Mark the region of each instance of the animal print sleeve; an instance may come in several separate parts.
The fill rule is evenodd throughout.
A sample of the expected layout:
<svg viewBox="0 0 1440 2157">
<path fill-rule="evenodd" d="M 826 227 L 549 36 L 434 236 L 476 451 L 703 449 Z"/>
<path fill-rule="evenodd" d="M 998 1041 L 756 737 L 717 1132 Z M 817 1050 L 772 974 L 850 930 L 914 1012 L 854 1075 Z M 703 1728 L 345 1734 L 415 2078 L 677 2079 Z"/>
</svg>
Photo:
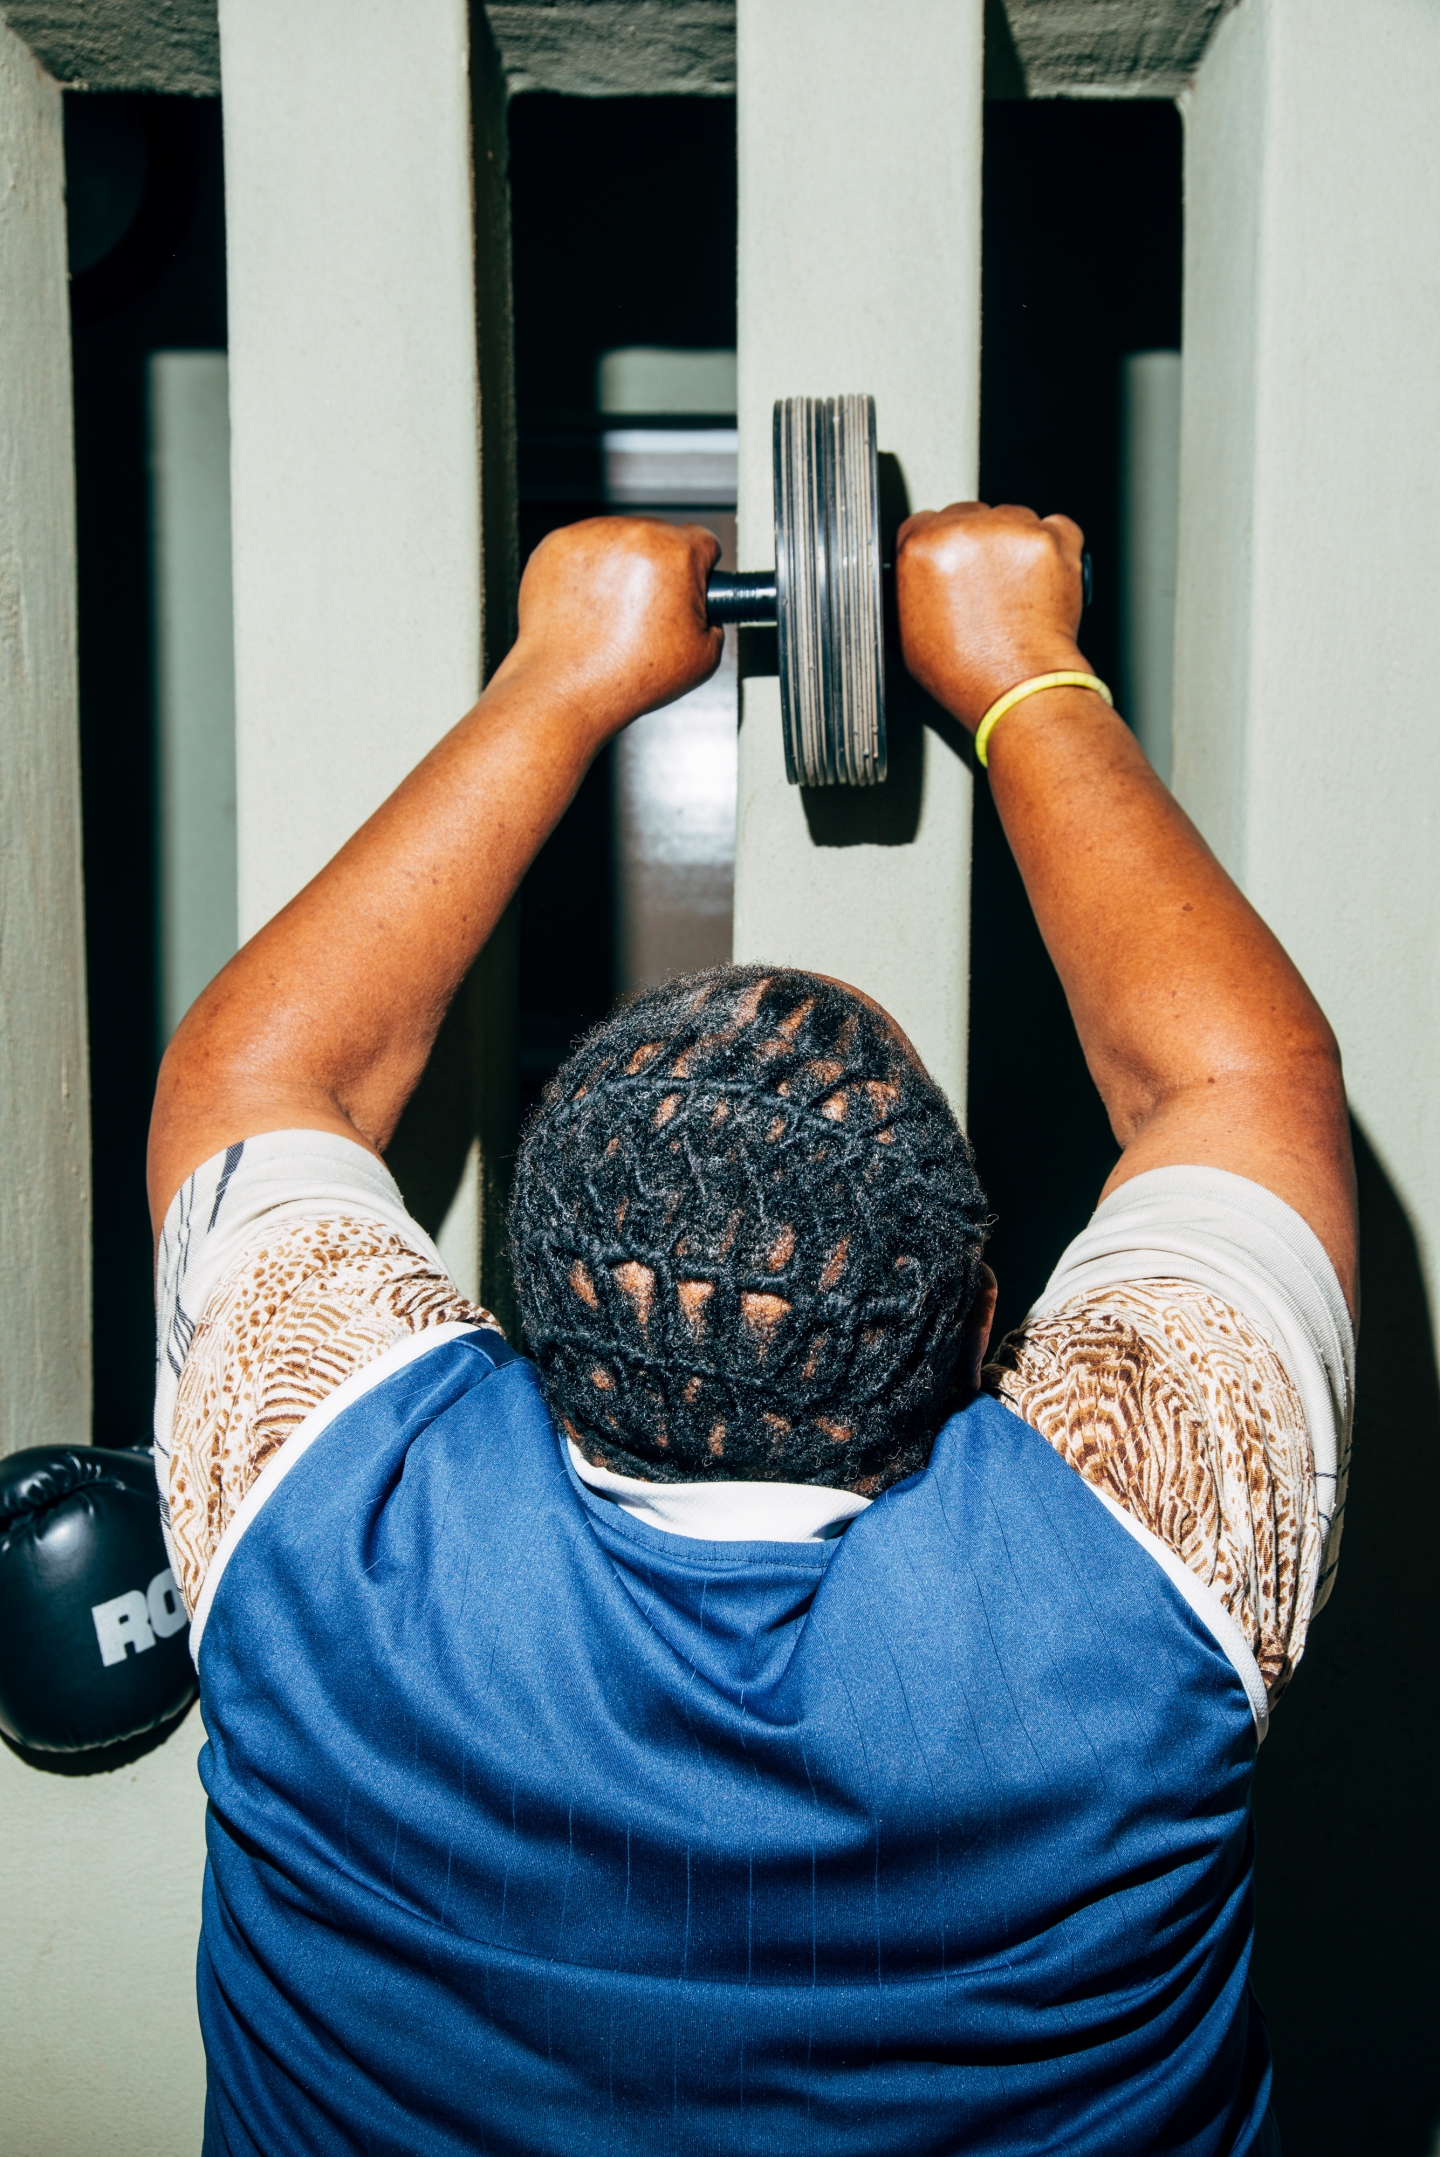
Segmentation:
<svg viewBox="0 0 1440 2157">
<path fill-rule="evenodd" d="M 292 1224 L 274 1240 L 249 1252 L 211 1297 L 193 1336 L 177 1390 L 168 1484 L 169 1529 L 182 1591 L 192 1609 L 217 1545 L 241 1501 L 265 1465 L 305 1417 L 352 1374 L 404 1336 L 451 1320 L 496 1327 L 490 1314 L 463 1298 L 430 1258 L 380 1222 L 337 1216 Z"/>
<path fill-rule="evenodd" d="M 157 1388 L 154 1447 L 163 1521 L 175 1575 L 192 1611 L 220 1538 L 259 1474 L 299 1424 L 348 1378 L 406 1336 L 450 1321 L 499 1329 L 492 1316 L 457 1290 L 435 1246 L 413 1219 L 384 1164 L 358 1143 L 331 1134 L 282 1130 L 237 1143 L 196 1170 L 173 1200 L 161 1234 L 157 1272 Z"/>
<path fill-rule="evenodd" d="M 1226 1302 L 1181 1279 L 1118 1284 L 1077 1296 L 1011 1334 L 986 1372 L 986 1387 L 1040 1433 L 1077 1471 L 1167 1545 L 1224 1603 L 1255 1654 L 1272 1706 L 1302 1657 L 1323 1560 L 1313 1455 L 1301 1398 L 1274 1350 L 1249 1321 Z"/>
</svg>

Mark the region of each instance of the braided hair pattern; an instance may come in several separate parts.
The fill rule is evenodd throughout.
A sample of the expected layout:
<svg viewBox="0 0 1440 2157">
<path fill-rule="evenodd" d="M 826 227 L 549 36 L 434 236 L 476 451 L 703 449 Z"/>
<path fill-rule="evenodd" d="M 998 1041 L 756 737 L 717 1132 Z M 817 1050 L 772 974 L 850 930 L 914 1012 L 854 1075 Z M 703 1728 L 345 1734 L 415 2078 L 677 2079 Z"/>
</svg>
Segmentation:
<svg viewBox="0 0 1440 2157">
<path fill-rule="evenodd" d="M 548 1088 L 520 1146 L 510 1239 L 523 1324 L 553 1415 L 590 1461 L 654 1481 L 781 1480 L 875 1493 L 923 1466 L 948 1405 L 988 1223 L 971 1150 L 945 1099 L 883 1015 L 837 984 L 795 969 L 727 967 L 671 981 L 630 1001 L 586 1037 Z"/>
</svg>

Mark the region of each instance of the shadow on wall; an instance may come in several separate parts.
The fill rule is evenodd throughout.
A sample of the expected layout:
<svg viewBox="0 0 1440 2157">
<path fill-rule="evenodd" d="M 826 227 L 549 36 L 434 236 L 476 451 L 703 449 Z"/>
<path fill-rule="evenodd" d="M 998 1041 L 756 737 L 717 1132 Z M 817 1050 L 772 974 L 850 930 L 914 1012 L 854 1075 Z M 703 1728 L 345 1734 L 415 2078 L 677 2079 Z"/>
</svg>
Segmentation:
<svg viewBox="0 0 1440 2157">
<path fill-rule="evenodd" d="M 1440 1841 L 1432 1822 L 1439 1771 L 1440 1620 L 1433 1611 L 1433 1524 L 1440 1510 L 1440 1382 L 1415 1242 L 1397 1196 L 1358 1133 L 1365 1305 L 1352 1488 L 1336 1589 L 1262 1754 L 1257 1780 L 1257 1990 L 1271 2027 L 1276 2061 L 1275 2100 L 1287 2157 L 1440 2157 L 1440 1966 Z M 1068 512 L 1083 524 L 1096 561 L 1096 602 L 1084 625 L 1084 650 L 1103 678 L 1116 665 L 1120 368 L 1125 353 L 1180 345 L 1181 141 L 1178 114 L 1168 103 L 1038 100 L 989 105 L 986 114 L 981 494 Z M 989 1254 L 1000 1281 L 999 1334 L 1016 1325 L 1094 1205 L 1117 1151 L 986 787 L 976 788 L 972 887 L 970 1127 L 997 1224 Z M 1066 295 L 1063 335 L 1056 332 L 1057 293 Z"/>
<path fill-rule="evenodd" d="M 1416 1243 L 1401 1202 L 1357 1129 L 1364 1304 L 1352 1478 L 1336 1588 L 1314 1629 L 1302 1669 L 1278 1711 L 1256 1775 L 1258 1935 L 1253 1980 L 1272 2032 L 1276 2061 L 1275 2100 L 1287 2157 L 1430 2157 L 1440 2129 L 1440 1959 L 1440 1840 L 1435 1829 L 1435 1794 L 1440 1775 L 1440 1623 L 1435 1611 L 1433 1530 L 1440 1511 L 1440 1381 Z"/>
</svg>

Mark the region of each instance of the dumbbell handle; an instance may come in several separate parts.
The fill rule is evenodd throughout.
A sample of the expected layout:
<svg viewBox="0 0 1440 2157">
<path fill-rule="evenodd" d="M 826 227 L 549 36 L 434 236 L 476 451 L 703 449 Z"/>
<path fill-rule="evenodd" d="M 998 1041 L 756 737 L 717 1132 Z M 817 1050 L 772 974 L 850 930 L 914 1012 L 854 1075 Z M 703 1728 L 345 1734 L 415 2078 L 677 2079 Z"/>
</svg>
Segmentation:
<svg viewBox="0 0 1440 2157">
<path fill-rule="evenodd" d="M 739 624 L 774 626 L 777 618 L 777 587 L 775 570 L 736 573 L 712 571 L 707 581 L 706 594 L 707 621 L 712 625 Z M 1093 577 L 1091 556 L 1087 550 L 1082 557 L 1083 603 L 1087 608 L 1091 601 Z"/>
<path fill-rule="evenodd" d="M 777 590 L 776 571 L 770 570 L 743 573 L 711 572 L 706 587 L 706 618 L 711 625 L 735 624 L 774 625 L 777 619 Z"/>
</svg>

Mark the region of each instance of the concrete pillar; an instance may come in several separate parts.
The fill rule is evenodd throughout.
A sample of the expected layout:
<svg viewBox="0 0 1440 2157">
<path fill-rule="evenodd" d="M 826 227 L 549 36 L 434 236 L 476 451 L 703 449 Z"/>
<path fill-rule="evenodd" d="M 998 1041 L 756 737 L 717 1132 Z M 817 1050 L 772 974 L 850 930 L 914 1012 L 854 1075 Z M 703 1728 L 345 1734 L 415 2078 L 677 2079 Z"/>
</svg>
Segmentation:
<svg viewBox="0 0 1440 2157">
<path fill-rule="evenodd" d="M 1181 386 L 1181 354 L 1157 349 L 1129 354 L 1122 363 L 1121 402 L 1119 681 L 1120 706 L 1158 775 L 1168 783 L 1171 775 L 1176 567 L 1178 541 Z"/>
<path fill-rule="evenodd" d="M 78 757 L 72 408 L 60 93 L 25 46 L 0 22 L 0 800 L 0 1334 L 0 1450 L 90 1439 L 90 1264 L 89 1131 Z M 115 2157 L 187 2157 L 200 2143 L 205 2077 L 192 1993 L 203 1851 L 203 1801 L 194 1769 L 199 1713 L 160 1750 L 111 1775 L 80 1779 L 40 1772 L 0 1747 L 0 1834 L 7 1856 L 0 2006 L 6 2058 L 0 2145 L 32 2157 L 108 2152 Z"/>
<path fill-rule="evenodd" d="M 228 235 L 236 657 L 239 922 L 247 936 L 295 893 L 470 704 L 508 640 L 516 579 L 504 87 L 482 8 L 446 0 L 419 9 L 396 0 L 221 0 Z M 442 1227 L 461 1286 L 481 1286 L 495 1253 L 467 1194 L 494 1182 L 513 1090 L 496 1036 L 513 1036 L 513 961 L 505 928 L 479 966 L 481 1013 L 456 1012 L 412 1117 L 397 1139 L 396 1171 L 427 1228 Z"/>
<path fill-rule="evenodd" d="M 774 562 L 770 410 L 779 395 L 869 392 L 876 397 L 880 447 L 896 461 L 881 473 L 893 517 L 900 482 L 914 508 L 975 496 L 978 449 L 982 0 L 972 0 L 738 0 L 740 554 L 744 568 Z M 891 779 L 879 790 L 824 789 L 808 795 L 785 784 L 773 646 L 751 633 L 742 641 L 742 717 L 736 876 L 735 956 L 810 966 L 860 985 L 894 1013 L 958 1109 L 964 1109 L 966 1063 L 970 774 L 950 731 L 926 723 L 916 698 L 891 674 Z"/>
<path fill-rule="evenodd" d="M 1299 962 L 1337 1031 L 1358 1126 L 1363 1300 L 1354 1465 L 1336 1584 L 1259 1768 L 1256 1980 L 1276 2050 L 1276 2103 L 1287 2147 L 1329 2153 L 1425 2145 L 1440 2103 L 1434 2039 L 1440 1992 L 1432 1946 L 1440 1918 L 1433 1803 L 1440 1760 L 1432 1703 L 1440 1677 L 1431 1526 L 1440 1502 L 1440 1388 L 1434 1351 L 1440 1216 L 1440 731 L 1436 722 L 1440 467 L 1435 358 L 1440 349 L 1440 10 L 1423 0 L 1246 0 L 1225 16 L 1186 103 L 1186 263 L 1174 780 L 1180 798 Z M 1337 2045 L 1331 1972 L 1366 1972 L 1345 1998 L 1345 2042 Z"/>
<path fill-rule="evenodd" d="M 6 2034 L 4 2119 L 0 2148 L 29 2157 L 196 2157 L 203 2135 L 205 2064 L 195 2001 L 195 1966 L 205 1854 L 205 1802 L 195 1763 L 204 1732 L 198 1705 L 163 1745 L 123 1769 L 87 1776 L 42 1772 L 0 1747 L 0 1829 L 9 1858 L 0 1978 L 0 2014 Z"/>
<path fill-rule="evenodd" d="M 1440 917 L 1440 727 L 1436 727 L 1436 618 L 1440 579 L 1440 430 L 1436 418 L 1435 354 L 1440 348 L 1440 260 L 1427 237 L 1440 226 L 1440 13 L 1426 0 L 1370 0 L 1361 21 L 1346 0 L 1247 0 L 1223 21 L 1187 102 L 1184 390 L 1174 769 L 1178 795 L 1303 968 L 1339 1034 L 1356 1113 L 1413 1222 L 1433 1303 L 1440 1238 L 1440 976 L 1435 929 Z"/>
<path fill-rule="evenodd" d="M 0 1279 L 0 1450 L 90 1439 L 90 1149 L 79 789 L 73 430 L 60 92 L 19 39 L 0 23 L 0 694 Z"/>
<path fill-rule="evenodd" d="M 148 367 L 157 723 L 160 1049 L 193 1001 L 237 948 L 234 683 L 228 375 L 224 352 L 168 351 L 153 354 Z"/>
</svg>

